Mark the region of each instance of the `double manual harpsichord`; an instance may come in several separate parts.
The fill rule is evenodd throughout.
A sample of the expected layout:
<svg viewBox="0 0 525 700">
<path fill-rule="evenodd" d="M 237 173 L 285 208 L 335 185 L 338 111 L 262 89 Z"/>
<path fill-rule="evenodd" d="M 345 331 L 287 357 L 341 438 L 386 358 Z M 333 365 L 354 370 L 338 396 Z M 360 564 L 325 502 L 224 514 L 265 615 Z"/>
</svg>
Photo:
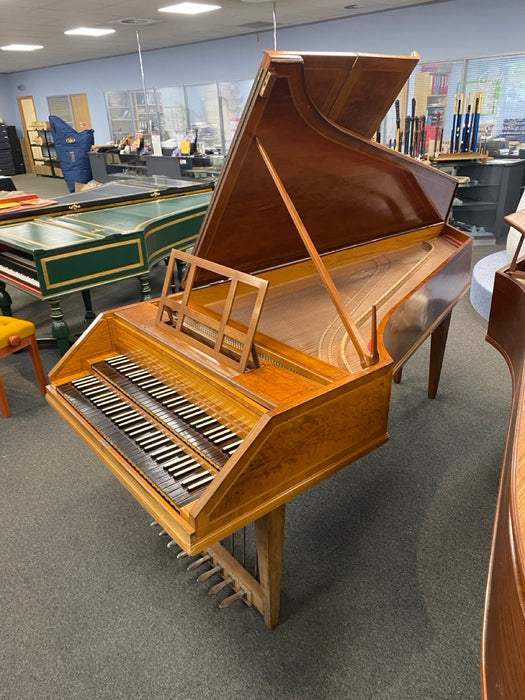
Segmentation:
<svg viewBox="0 0 525 700">
<path fill-rule="evenodd" d="M 417 62 L 416 56 L 299 53 L 267 51 L 192 254 L 173 251 L 162 297 L 102 314 L 49 375 L 48 400 L 176 542 L 189 554 L 204 552 L 212 575 L 221 574 L 237 596 L 259 609 L 270 628 L 278 623 L 285 502 L 386 441 L 392 378 L 399 381 L 403 364 L 427 337 L 432 336 L 429 395 L 436 393 L 451 311 L 468 287 L 472 239 L 446 223 L 456 186 L 455 180 L 431 167 L 379 145 L 370 139 Z M 253 576 L 219 542 L 254 521 L 259 572 Z M 170 295 L 169 275 L 177 261 L 187 264 L 184 292 Z"/>
</svg>

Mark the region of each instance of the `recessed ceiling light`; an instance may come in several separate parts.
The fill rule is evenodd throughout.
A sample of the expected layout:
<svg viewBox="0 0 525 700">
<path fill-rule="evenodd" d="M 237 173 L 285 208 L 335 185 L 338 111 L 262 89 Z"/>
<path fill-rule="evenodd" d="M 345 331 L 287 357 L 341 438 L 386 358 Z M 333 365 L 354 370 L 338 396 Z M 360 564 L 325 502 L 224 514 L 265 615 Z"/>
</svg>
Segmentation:
<svg viewBox="0 0 525 700">
<path fill-rule="evenodd" d="M 117 30 L 109 28 L 104 29 L 102 28 L 98 28 L 80 27 L 78 28 L 64 31 L 64 34 L 69 35 L 91 36 L 96 37 L 114 33 Z"/>
<path fill-rule="evenodd" d="M 45 48 L 41 45 L 19 44 L 12 44 L 10 45 L 2 46 L 0 49 L 4 51 L 33 51 Z"/>
<path fill-rule="evenodd" d="M 218 5 L 204 4 L 189 2 L 183 2 L 175 5 L 159 8 L 159 12 L 179 13 L 182 14 L 194 15 L 218 9 L 223 9 Z"/>
</svg>

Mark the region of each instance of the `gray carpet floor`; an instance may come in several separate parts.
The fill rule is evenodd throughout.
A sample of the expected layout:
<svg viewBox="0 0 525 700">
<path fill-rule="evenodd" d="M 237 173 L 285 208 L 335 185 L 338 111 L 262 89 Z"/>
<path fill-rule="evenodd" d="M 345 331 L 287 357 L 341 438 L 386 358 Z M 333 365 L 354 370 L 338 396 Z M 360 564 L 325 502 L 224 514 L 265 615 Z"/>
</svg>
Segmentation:
<svg viewBox="0 0 525 700">
<path fill-rule="evenodd" d="M 511 381 L 503 358 L 485 341 L 486 323 L 473 309 L 466 295 L 453 314 L 440 388 L 436 400 L 426 398 L 428 343 L 405 366 L 402 383 L 393 387 L 388 441 L 384 446 L 288 503 L 280 626 L 269 632 L 258 613 L 240 602 L 223 611 L 186 565 L 150 525 L 151 518 L 51 408 L 36 387 L 28 353 L 22 352 L 2 360 L 1 369 L 13 416 L 0 421 L 0 519 L 2 538 L 0 569 L 0 697 L 7 700 L 147 698 L 193 700 L 209 697 L 220 699 L 352 699 L 411 700 L 479 697 L 479 659 L 483 604 L 496 499 L 510 404 Z M 97 312 L 138 299 L 138 282 L 131 280 L 95 290 L 93 296 Z M 12 293 L 14 314 L 35 320 L 40 335 L 49 333 L 48 305 L 18 291 Z M 72 295 L 63 302 L 66 316 L 74 333 L 83 331 L 81 295 Z M 59 360 L 58 351 L 50 345 L 40 350 L 47 371 Z M 36 177 L 41 195 L 64 183 Z M 495 251 L 494 245 L 475 247 L 475 260 Z M 162 268 L 154 269 L 153 288 L 160 292 Z M 29 192 L 32 180 L 17 177 L 17 186 Z"/>
</svg>

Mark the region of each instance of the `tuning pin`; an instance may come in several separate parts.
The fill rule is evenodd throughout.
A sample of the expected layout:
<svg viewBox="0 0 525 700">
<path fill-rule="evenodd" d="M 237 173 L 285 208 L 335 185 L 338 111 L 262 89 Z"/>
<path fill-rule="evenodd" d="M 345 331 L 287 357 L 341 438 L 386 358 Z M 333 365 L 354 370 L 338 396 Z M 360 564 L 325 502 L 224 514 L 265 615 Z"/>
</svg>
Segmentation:
<svg viewBox="0 0 525 700">
<path fill-rule="evenodd" d="M 202 582 L 206 581 L 214 575 L 222 571 L 222 565 L 218 565 L 198 576 L 197 581 L 198 582 Z"/>
<path fill-rule="evenodd" d="M 158 526 L 158 523 L 156 521 L 152 521 L 149 526 L 152 527 Z"/>
<path fill-rule="evenodd" d="M 225 587 L 234 583 L 234 579 L 230 576 L 227 577 L 227 578 L 223 580 L 216 584 L 208 591 L 209 595 L 214 595 L 221 591 Z"/>
<path fill-rule="evenodd" d="M 183 550 L 177 554 L 177 559 L 179 559 L 186 558 L 188 555 L 189 557 L 188 553 Z"/>
<path fill-rule="evenodd" d="M 192 563 L 188 565 L 187 570 L 190 571 L 198 568 L 212 558 L 211 555 L 208 554 L 203 556 L 197 560 L 193 561 Z"/>
<path fill-rule="evenodd" d="M 218 608 L 225 608 L 230 606 L 234 602 L 239 599 L 245 598 L 246 594 L 243 589 L 239 589 L 238 591 L 221 601 Z"/>
<path fill-rule="evenodd" d="M 179 545 L 178 544 L 175 540 L 170 540 L 167 544 L 167 548 L 171 548 Z"/>
<path fill-rule="evenodd" d="M 166 532 L 168 531 L 162 530 L 158 533 L 158 536 L 161 536 L 169 534 L 169 533 Z"/>
</svg>

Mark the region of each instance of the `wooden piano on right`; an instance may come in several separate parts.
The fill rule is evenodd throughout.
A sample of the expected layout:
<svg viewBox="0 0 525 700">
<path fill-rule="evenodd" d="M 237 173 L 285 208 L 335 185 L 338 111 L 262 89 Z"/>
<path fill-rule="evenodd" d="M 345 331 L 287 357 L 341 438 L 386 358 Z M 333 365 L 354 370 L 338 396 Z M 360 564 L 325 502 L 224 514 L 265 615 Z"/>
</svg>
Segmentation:
<svg viewBox="0 0 525 700">
<path fill-rule="evenodd" d="M 191 255 L 173 250 L 162 297 L 103 313 L 50 372 L 47 400 L 183 550 L 209 563 L 204 576 L 221 577 L 233 591 L 227 600 L 238 598 L 260 610 L 269 628 L 278 624 L 285 502 L 382 444 L 386 439 L 392 379 L 400 381 L 402 366 L 424 341 L 431 337 L 429 396 L 436 394 L 451 312 L 469 286 L 472 238 L 446 223 L 457 184 L 454 179 L 425 164 L 375 143 L 372 137 L 418 61 L 418 57 L 339 53 L 328 54 L 267 51 Z M 258 569 L 249 571 L 224 545 L 226 538 L 254 522 Z M 178 260 L 188 265 L 183 292 L 170 294 L 170 271 Z"/>
<path fill-rule="evenodd" d="M 501 353 L 508 363 L 512 380 L 512 403 L 497 506 L 485 603 L 481 657 L 481 675 L 482 697 L 489 700 L 504 698 L 510 700 L 525 697 L 525 257 L 519 258 L 525 235 L 525 209 L 504 218 L 506 222 L 522 234 L 511 265 L 496 272 L 487 338 Z"/>
</svg>

